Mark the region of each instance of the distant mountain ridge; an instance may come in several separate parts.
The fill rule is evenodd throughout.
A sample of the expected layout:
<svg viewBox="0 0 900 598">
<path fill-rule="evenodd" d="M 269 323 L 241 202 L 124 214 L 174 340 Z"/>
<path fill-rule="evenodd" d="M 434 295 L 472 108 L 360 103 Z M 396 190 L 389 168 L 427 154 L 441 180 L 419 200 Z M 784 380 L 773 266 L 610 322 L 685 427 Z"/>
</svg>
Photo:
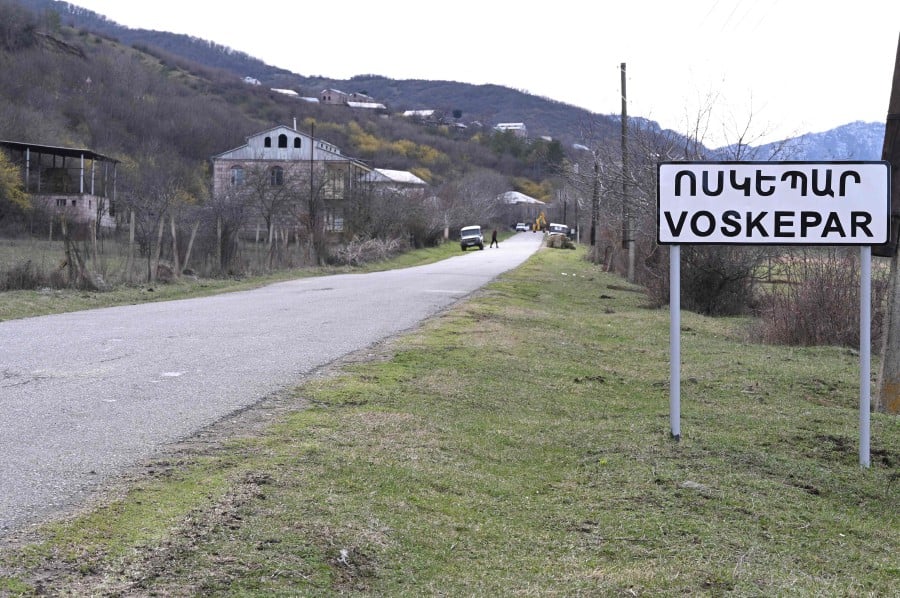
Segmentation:
<svg viewBox="0 0 900 598">
<path fill-rule="evenodd" d="M 154 47 L 164 52 L 206 67 L 229 72 L 237 78 L 252 77 L 268 87 L 294 89 L 302 95 L 317 96 L 322 89 L 335 88 L 350 92 L 365 92 L 388 106 L 392 112 L 417 109 L 436 109 L 446 112 L 461 111 L 465 119 L 491 124 L 499 122 L 524 122 L 531 137 L 549 136 L 569 146 L 583 141 L 583 132 L 589 125 L 596 140 L 615 139 L 620 130 L 618 115 L 600 115 L 572 105 L 497 85 L 476 85 L 451 81 L 429 80 L 395 80 L 373 74 L 359 75 L 347 80 L 332 79 L 321 76 L 304 76 L 268 64 L 247 54 L 216 43 L 187 35 L 126 27 L 92 11 L 60 0 L 16 0 L 38 13 L 53 11 L 59 13 L 63 23 L 110 37 L 129 45 Z M 826 132 L 810 133 L 785 141 L 757 146 L 757 155 L 768 156 L 779 145 L 788 145 L 788 155 L 779 155 L 779 159 L 810 161 L 845 160 L 880 160 L 884 131 L 884 123 L 853 122 Z M 632 115 L 632 120 L 651 130 L 662 131 L 657 123 Z M 713 157 L 726 148 L 709 151 Z"/>
<path fill-rule="evenodd" d="M 787 153 L 780 159 L 803 161 L 874 161 L 881 160 L 885 130 L 885 123 L 856 121 L 825 132 L 809 133 L 787 140 Z M 785 141 L 758 146 L 761 155 L 770 155 L 777 146 Z"/>
</svg>

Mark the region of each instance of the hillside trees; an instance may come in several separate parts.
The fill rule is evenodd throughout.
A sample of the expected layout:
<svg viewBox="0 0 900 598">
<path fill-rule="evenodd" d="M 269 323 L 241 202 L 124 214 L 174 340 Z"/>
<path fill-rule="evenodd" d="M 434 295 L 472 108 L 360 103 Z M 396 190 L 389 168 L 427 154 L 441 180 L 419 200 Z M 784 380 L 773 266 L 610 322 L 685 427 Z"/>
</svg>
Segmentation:
<svg viewBox="0 0 900 598">
<path fill-rule="evenodd" d="M 7 0 L 0 0 L 0 50 L 13 51 L 34 46 L 37 42 L 38 19 L 33 13 Z"/>
<path fill-rule="evenodd" d="M 31 210 L 31 204 L 29 196 L 25 193 L 19 170 L 9 159 L 5 152 L 0 151 L 0 226 L 6 224 L 10 219 L 24 214 Z"/>
</svg>

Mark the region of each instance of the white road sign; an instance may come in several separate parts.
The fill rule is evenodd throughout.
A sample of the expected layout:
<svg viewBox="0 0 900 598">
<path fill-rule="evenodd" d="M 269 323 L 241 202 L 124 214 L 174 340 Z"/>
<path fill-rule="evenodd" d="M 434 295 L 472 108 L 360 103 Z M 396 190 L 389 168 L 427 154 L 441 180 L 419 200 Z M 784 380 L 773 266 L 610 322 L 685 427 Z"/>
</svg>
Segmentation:
<svg viewBox="0 0 900 598">
<path fill-rule="evenodd" d="M 890 164 L 886 162 L 663 162 L 658 165 L 658 242 L 662 244 L 755 244 L 778 245 L 876 245 L 888 242 L 890 233 Z"/>
</svg>

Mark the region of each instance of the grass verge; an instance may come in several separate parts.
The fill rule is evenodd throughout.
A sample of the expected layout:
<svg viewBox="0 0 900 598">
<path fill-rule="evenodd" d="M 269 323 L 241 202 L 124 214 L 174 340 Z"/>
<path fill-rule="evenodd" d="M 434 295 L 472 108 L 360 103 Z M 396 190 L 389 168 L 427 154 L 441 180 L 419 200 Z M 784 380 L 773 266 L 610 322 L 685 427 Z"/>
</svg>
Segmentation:
<svg viewBox="0 0 900 598">
<path fill-rule="evenodd" d="M 5 291 L 0 293 L 0 321 L 105 307 L 208 296 L 219 293 L 246 290 L 281 281 L 313 276 L 346 272 L 369 272 L 428 264 L 455 255 L 459 252 L 459 244 L 447 242 L 437 247 L 409 251 L 392 259 L 352 268 L 345 267 L 308 268 L 280 271 L 263 276 L 215 279 L 186 277 L 167 283 L 157 282 L 152 284 L 120 285 L 108 291 L 85 291 L 74 289 L 52 289 Z"/>
<path fill-rule="evenodd" d="M 392 343 L 385 360 L 348 365 L 338 374 L 313 380 L 292 391 L 275 423 L 154 462 L 119 495 L 77 517 L 50 524 L 0 551 L 0 593 L 96 595 L 507 595 L 805 595 L 890 596 L 900 584 L 900 522 L 897 511 L 900 453 L 900 421 L 880 414 L 872 415 L 872 468 L 858 466 L 858 355 L 845 349 L 761 346 L 744 341 L 745 320 L 682 315 L 682 441 L 668 438 L 668 313 L 646 308 L 641 291 L 583 261 L 581 251 L 544 250 L 475 297 Z"/>
</svg>

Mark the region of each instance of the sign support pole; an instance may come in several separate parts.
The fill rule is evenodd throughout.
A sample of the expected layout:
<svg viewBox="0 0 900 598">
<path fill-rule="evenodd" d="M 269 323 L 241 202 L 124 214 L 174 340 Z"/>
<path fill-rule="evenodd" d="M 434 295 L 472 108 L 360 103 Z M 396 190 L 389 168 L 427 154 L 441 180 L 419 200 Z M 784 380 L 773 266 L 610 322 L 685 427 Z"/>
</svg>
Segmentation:
<svg viewBox="0 0 900 598">
<path fill-rule="evenodd" d="M 860 246 L 860 263 L 861 267 L 860 280 L 860 393 L 859 416 L 860 427 L 859 462 L 862 467 L 868 468 L 870 464 L 870 408 L 871 394 L 870 390 L 871 380 L 870 374 L 871 364 L 871 246 Z"/>
<path fill-rule="evenodd" d="M 859 462 L 862 467 L 870 467 L 871 358 L 871 267 L 872 245 L 880 246 L 891 242 L 891 163 L 886 161 L 776 162 L 748 161 L 676 161 L 657 163 L 657 243 L 670 246 L 670 425 L 672 438 L 680 440 L 681 349 L 680 342 L 680 244 L 720 245 L 860 245 L 860 316 Z"/>
<path fill-rule="evenodd" d="M 669 247 L 670 257 L 670 295 L 669 299 L 670 309 L 670 421 L 671 435 L 676 441 L 680 439 L 680 372 L 681 364 L 680 341 L 680 245 L 673 245 Z"/>
</svg>

